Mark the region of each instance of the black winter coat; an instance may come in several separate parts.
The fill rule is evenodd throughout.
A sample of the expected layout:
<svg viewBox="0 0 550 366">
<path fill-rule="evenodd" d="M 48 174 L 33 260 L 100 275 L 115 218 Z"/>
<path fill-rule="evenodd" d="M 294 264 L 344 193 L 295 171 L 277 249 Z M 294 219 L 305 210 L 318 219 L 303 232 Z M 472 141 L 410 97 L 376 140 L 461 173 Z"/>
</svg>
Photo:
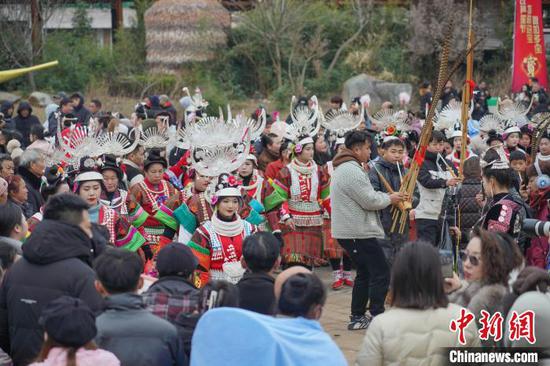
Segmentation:
<svg viewBox="0 0 550 366">
<path fill-rule="evenodd" d="M 443 206 L 446 211 L 446 216 L 449 226 L 460 225 L 461 237 L 460 246 L 463 250 L 469 241 L 470 236 L 470 232 L 479 220 L 481 216 L 481 208 L 474 197 L 481 192 L 481 179 L 471 178 L 466 178 L 463 182 L 459 190 L 457 190 L 455 196 L 451 196 L 447 190 Z M 460 208 L 460 220 L 456 216 L 458 208 Z"/>
<path fill-rule="evenodd" d="M 26 186 L 28 190 L 28 197 L 27 201 L 31 215 L 35 213 L 40 211 L 40 209 L 44 203 L 43 198 L 40 193 L 41 179 L 36 176 L 32 173 L 25 167 L 18 167 L 18 174 L 22 177 L 25 182 Z"/>
<path fill-rule="evenodd" d="M 14 127 L 21 135 L 21 143 L 23 149 L 30 145 L 30 133 L 32 126 L 43 126 L 39 120 L 36 116 L 32 115 L 32 109 L 31 105 L 27 102 L 21 102 L 18 107 L 17 116 L 13 118 L 11 123 Z M 30 114 L 26 117 L 22 117 L 21 112 L 23 110 L 28 110 Z"/>
<path fill-rule="evenodd" d="M 380 158 L 372 163 L 372 169 L 369 170 L 369 178 L 375 191 L 389 193 L 384 184 L 380 178 L 379 173 L 381 174 L 390 185 L 395 193 L 400 190 L 401 181 L 397 165 L 388 162 Z M 381 221 L 387 235 L 388 234 L 392 224 L 391 205 L 380 211 Z M 404 177 L 406 170 L 402 165 L 398 168 L 401 169 L 401 173 Z"/>
<path fill-rule="evenodd" d="M 9 352 L 16 365 L 24 365 L 36 357 L 41 347 L 43 339 L 43 330 L 39 323 L 39 318 L 44 307 L 53 300 L 64 295 L 80 298 L 89 305 L 94 312 L 101 308 L 102 300 L 94 287 L 95 274 L 91 266 L 91 241 L 82 229 L 76 226 L 57 221 L 45 220 L 36 226 L 32 234 L 23 246 L 23 256 L 19 261 L 15 262 L 5 276 L 0 291 L 0 347 Z"/>
<path fill-rule="evenodd" d="M 79 93 L 77 93 L 80 99 L 80 101 L 78 105 L 74 107 L 73 113 L 76 118 L 78 118 L 79 119 L 75 122 L 79 124 L 80 124 L 84 126 L 88 126 L 90 118 L 92 117 L 92 113 L 84 106 L 84 100 L 85 102 L 83 95 Z"/>
<path fill-rule="evenodd" d="M 237 286 L 239 290 L 240 303 L 240 308 L 267 315 L 276 315 L 276 302 L 274 292 L 274 278 L 266 273 L 258 273 L 246 272 L 243 277 L 238 283 Z"/>
<path fill-rule="evenodd" d="M 123 293 L 109 296 L 105 298 L 105 311 L 95 320 L 98 332 L 95 340 L 98 347 L 114 353 L 124 366 L 146 366 L 157 365 L 161 366 L 188 365 L 188 359 L 185 354 L 175 326 L 167 321 L 151 314 L 146 308 L 140 295 L 128 293 Z"/>
</svg>

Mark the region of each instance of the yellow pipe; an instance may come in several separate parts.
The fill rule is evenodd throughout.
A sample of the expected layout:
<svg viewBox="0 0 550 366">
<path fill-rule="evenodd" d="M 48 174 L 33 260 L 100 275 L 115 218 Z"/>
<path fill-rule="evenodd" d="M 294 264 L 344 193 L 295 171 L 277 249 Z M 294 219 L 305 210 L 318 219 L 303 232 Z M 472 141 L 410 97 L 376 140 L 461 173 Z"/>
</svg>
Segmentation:
<svg viewBox="0 0 550 366">
<path fill-rule="evenodd" d="M 26 74 L 32 72 L 52 67 L 58 65 L 58 60 L 46 63 L 29 67 L 11 70 L 0 71 L 0 83 L 2 83 L 12 79 Z"/>
</svg>

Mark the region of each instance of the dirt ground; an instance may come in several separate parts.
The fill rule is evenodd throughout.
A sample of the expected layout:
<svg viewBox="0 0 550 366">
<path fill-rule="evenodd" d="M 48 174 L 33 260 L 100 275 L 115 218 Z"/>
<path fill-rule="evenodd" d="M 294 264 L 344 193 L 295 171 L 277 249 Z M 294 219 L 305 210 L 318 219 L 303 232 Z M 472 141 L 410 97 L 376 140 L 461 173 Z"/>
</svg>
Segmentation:
<svg viewBox="0 0 550 366">
<path fill-rule="evenodd" d="M 331 336 L 341 349 L 350 365 L 354 365 L 357 353 L 363 340 L 365 334 L 364 330 L 351 331 L 347 330 L 347 326 L 349 319 L 352 289 L 348 287 L 336 291 L 330 290 L 332 272 L 330 267 L 315 268 L 315 273 L 321 278 L 327 287 L 328 294 L 326 304 L 323 310 L 323 314 L 321 319 L 321 323 L 326 332 Z"/>
</svg>

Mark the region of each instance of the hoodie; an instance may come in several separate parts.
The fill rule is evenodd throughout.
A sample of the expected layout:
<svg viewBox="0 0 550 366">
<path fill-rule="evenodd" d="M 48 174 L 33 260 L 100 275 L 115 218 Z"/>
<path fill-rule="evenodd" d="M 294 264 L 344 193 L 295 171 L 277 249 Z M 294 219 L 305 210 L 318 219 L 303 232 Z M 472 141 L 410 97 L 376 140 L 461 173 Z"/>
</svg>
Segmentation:
<svg viewBox="0 0 550 366">
<path fill-rule="evenodd" d="M 388 194 L 375 191 L 370 181 L 367 173 L 351 150 L 344 148 L 333 160 L 334 171 L 331 177 L 330 195 L 332 208 L 331 223 L 332 236 L 336 239 L 353 239 L 384 238 L 384 232 L 380 218 L 379 211 L 389 206 L 391 202 Z"/>
<path fill-rule="evenodd" d="M 8 113 L 9 109 L 12 109 L 14 105 L 13 104 L 13 103 L 9 101 L 5 101 L 1 104 L 0 109 L 0 113 L 4 114 L 4 120 L 6 123 L 6 127 L 9 129 L 13 129 L 12 121 L 13 111 Z"/>
<path fill-rule="evenodd" d="M 20 133 L 22 137 L 21 141 L 23 149 L 27 147 L 30 143 L 30 133 L 31 129 L 34 125 L 43 126 L 39 120 L 36 116 L 32 115 L 32 109 L 31 105 L 27 102 L 24 101 L 19 104 L 17 111 L 17 116 L 13 118 L 12 123 L 15 129 Z M 27 117 L 23 117 L 21 113 L 24 110 L 28 110 L 29 114 Z"/>
<path fill-rule="evenodd" d="M 91 241 L 80 227 L 58 221 L 44 220 L 36 226 L 31 235 L 23 245 L 23 256 L 19 261 L 15 262 L 5 276 L 3 285 L 0 290 L 0 349 L 9 350 L 15 364 L 25 364 L 35 358 L 41 347 L 43 339 L 43 330 L 38 321 L 43 308 L 52 300 L 64 295 L 80 298 L 94 311 L 101 309 L 102 301 L 94 286 L 95 274 L 91 266 Z"/>
<path fill-rule="evenodd" d="M 83 95 L 80 93 L 74 93 L 71 97 L 71 98 L 75 97 L 79 97 L 80 99 L 78 105 L 74 106 L 73 113 L 76 118 L 79 120 L 75 123 L 78 123 L 84 126 L 87 126 L 91 117 L 92 117 L 92 114 L 84 105 L 85 100 Z"/>
</svg>

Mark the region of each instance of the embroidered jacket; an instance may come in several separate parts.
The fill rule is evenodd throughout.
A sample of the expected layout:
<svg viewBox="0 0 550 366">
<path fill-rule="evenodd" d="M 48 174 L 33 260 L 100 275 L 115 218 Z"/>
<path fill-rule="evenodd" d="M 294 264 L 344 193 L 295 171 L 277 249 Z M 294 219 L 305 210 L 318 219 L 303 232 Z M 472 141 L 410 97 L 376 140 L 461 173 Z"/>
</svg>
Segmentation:
<svg viewBox="0 0 550 366">
<path fill-rule="evenodd" d="M 276 180 L 271 182 L 269 193 L 264 202 L 266 211 L 271 211 L 275 209 L 283 208 L 279 215 L 282 220 L 285 219 L 284 215 L 288 213 L 292 216 L 296 226 L 308 227 L 309 226 L 321 226 L 323 209 L 330 210 L 330 178 L 326 170 L 319 167 L 313 161 L 308 164 L 309 170 L 314 174 L 306 174 L 297 167 L 294 160 L 280 171 Z"/>
<path fill-rule="evenodd" d="M 242 256 L 242 244 L 245 237 L 255 232 L 256 230 L 255 226 L 243 220 L 243 229 L 241 233 L 232 237 L 219 234 L 214 230 L 213 225 L 211 221 L 207 221 L 202 225 L 197 228 L 188 245 L 192 250 L 199 260 L 198 274 L 195 285 L 198 287 L 202 287 L 208 282 L 210 278 L 217 279 L 222 279 L 224 270 L 224 264 L 230 262 L 239 264 Z"/>
<path fill-rule="evenodd" d="M 104 205 L 116 211 L 120 215 L 125 216 L 131 224 L 137 228 L 141 227 L 147 219 L 149 215 L 136 201 L 128 191 L 121 189 L 117 189 L 114 193 L 111 199 L 108 198 L 106 192 L 102 191 L 100 202 Z"/>
<path fill-rule="evenodd" d="M 139 204 L 148 215 L 144 223 L 144 227 L 161 227 L 164 225 L 155 218 L 155 215 L 160 208 L 169 198 L 177 193 L 171 184 L 163 180 L 156 187 L 146 179 L 145 180 L 135 185 L 131 188 L 131 193 L 134 197 L 136 203 Z"/>
</svg>

